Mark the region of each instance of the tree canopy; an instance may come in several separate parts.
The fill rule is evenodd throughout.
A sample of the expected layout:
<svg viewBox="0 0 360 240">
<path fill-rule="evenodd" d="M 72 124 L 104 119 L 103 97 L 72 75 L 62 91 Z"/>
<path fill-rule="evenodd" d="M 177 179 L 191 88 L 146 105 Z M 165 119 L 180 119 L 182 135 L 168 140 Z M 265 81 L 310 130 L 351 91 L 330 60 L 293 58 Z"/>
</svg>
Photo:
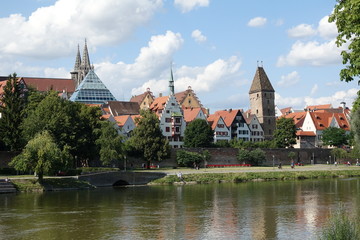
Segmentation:
<svg viewBox="0 0 360 240">
<path fill-rule="evenodd" d="M 201 119 L 197 119 L 193 121 L 186 127 L 185 132 L 184 146 L 187 147 L 209 147 L 213 143 L 213 139 L 214 133 L 210 126 L 208 124 L 206 120 Z"/>
<path fill-rule="evenodd" d="M 338 0 L 333 12 L 329 18 L 329 22 L 335 22 L 338 30 L 338 34 L 337 38 L 336 43 L 338 47 L 343 46 L 347 46 L 347 50 L 343 50 L 341 53 L 343 60 L 343 64 L 346 64 L 345 68 L 342 69 L 340 73 L 340 79 L 343 81 L 349 82 L 353 80 L 360 75 L 360 11 L 360 7 L 359 0 Z M 360 84 L 360 80 L 358 83 Z"/>
<path fill-rule="evenodd" d="M 43 175 L 53 173 L 59 170 L 64 170 L 69 164 L 69 155 L 67 145 L 61 150 L 57 145 L 51 135 L 48 131 L 44 131 L 39 133 L 31 140 L 27 144 L 24 149 L 22 153 L 14 158 L 9 164 L 17 170 L 22 171 L 30 171 L 36 172 L 40 182 L 43 178 Z"/>
<path fill-rule="evenodd" d="M 23 115 L 26 104 L 25 93 L 22 89 L 21 85 L 18 80 L 16 73 L 12 74 L 14 75 L 9 75 L 9 78 L 4 87 L 4 92 L 1 100 L 0 109 L 1 118 L 0 119 L 0 133 L 1 131 L 0 139 L 4 144 L 8 150 L 14 151 L 22 149 L 24 143 L 22 140 L 22 136 L 20 126 L 23 120 Z"/>
<path fill-rule="evenodd" d="M 282 148 L 290 147 L 294 144 L 296 143 L 296 127 L 292 118 L 287 118 L 281 117 L 283 118 L 278 119 L 276 123 L 276 129 L 274 132 L 274 140 L 276 144 L 277 147 Z"/>
<path fill-rule="evenodd" d="M 142 156 L 148 163 L 147 165 L 150 166 L 150 162 L 161 161 L 168 156 L 169 148 L 169 144 L 166 138 L 162 134 L 158 117 L 153 113 L 149 110 L 143 110 L 140 114 L 140 118 L 135 119 L 137 126 L 134 130 L 132 136 L 128 141 L 130 141 L 129 145 L 133 146 L 137 150 L 141 152 Z"/>
<path fill-rule="evenodd" d="M 323 130 L 322 137 L 323 144 L 328 145 L 339 147 L 347 144 L 348 140 L 348 138 L 344 129 L 335 127 L 330 127 Z"/>
</svg>

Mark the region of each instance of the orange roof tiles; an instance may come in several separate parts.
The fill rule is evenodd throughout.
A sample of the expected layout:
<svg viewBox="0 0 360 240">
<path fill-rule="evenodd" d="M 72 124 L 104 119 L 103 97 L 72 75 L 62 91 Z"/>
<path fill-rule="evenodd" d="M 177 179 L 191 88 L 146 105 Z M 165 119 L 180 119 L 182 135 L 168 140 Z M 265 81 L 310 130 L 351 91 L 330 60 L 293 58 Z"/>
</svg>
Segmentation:
<svg viewBox="0 0 360 240">
<path fill-rule="evenodd" d="M 282 117 L 288 118 L 292 118 L 294 121 L 294 123 L 297 128 L 301 128 L 305 119 L 306 113 L 307 112 L 293 112 L 295 113 L 291 113 L 283 116 Z"/>
<path fill-rule="evenodd" d="M 296 132 L 296 135 L 299 136 L 314 136 L 315 138 L 316 134 L 314 132 L 310 131 L 304 131 L 300 130 Z"/>
<path fill-rule="evenodd" d="M 159 97 L 155 99 L 153 103 L 151 104 L 150 108 L 152 111 L 163 110 L 165 105 L 169 98 L 169 96 L 162 96 L 164 97 Z"/>
<path fill-rule="evenodd" d="M 124 126 L 124 125 L 130 116 L 131 115 L 124 115 L 120 116 L 115 116 L 114 118 L 118 125 L 119 126 L 121 127 Z"/>
<path fill-rule="evenodd" d="M 190 122 L 194 120 L 195 120 L 195 119 L 198 115 L 201 110 L 202 112 L 202 109 L 200 108 L 188 108 L 190 109 L 184 108 L 186 109 L 183 109 L 184 114 L 184 118 L 185 122 Z"/>
<path fill-rule="evenodd" d="M 215 129 L 218 123 L 220 118 L 221 118 L 221 116 L 216 114 L 211 114 L 207 119 L 209 123 L 211 126 L 212 130 L 216 130 Z"/>
<path fill-rule="evenodd" d="M 319 109 L 328 109 L 332 108 L 332 105 L 330 104 L 326 104 L 322 105 L 319 105 L 307 106 L 306 109 L 314 110 Z"/>
<path fill-rule="evenodd" d="M 230 127 L 239 111 L 241 112 L 242 111 L 238 109 L 236 110 L 231 109 L 229 110 L 223 110 L 217 111 L 213 114 L 220 115 L 222 117 L 227 127 Z"/>
</svg>

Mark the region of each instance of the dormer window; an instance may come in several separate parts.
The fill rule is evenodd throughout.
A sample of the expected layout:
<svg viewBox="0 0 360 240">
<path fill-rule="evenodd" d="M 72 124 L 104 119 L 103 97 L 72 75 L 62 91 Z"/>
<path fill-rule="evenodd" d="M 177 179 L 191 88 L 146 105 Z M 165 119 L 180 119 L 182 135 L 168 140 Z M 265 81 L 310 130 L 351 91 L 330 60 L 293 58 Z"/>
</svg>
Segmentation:
<svg viewBox="0 0 360 240">
<path fill-rule="evenodd" d="M 344 118 L 342 117 L 340 117 L 340 120 L 344 120 Z"/>
<path fill-rule="evenodd" d="M 325 127 L 324 126 L 321 122 L 319 126 L 321 127 Z"/>
</svg>

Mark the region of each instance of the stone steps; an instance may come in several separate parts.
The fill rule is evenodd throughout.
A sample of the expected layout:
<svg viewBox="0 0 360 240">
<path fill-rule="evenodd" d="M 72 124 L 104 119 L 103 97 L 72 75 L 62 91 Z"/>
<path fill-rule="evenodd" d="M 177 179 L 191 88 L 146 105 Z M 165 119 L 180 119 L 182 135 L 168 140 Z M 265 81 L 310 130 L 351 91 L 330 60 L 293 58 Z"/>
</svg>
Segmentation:
<svg viewBox="0 0 360 240">
<path fill-rule="evenodd" d="M 14 186 L 11 182 L 6 182 L 5 179 L 0 179 L 0 194 L 3 193 L 14 193 L 16 192 L 16 188 Z"/>
</svg>

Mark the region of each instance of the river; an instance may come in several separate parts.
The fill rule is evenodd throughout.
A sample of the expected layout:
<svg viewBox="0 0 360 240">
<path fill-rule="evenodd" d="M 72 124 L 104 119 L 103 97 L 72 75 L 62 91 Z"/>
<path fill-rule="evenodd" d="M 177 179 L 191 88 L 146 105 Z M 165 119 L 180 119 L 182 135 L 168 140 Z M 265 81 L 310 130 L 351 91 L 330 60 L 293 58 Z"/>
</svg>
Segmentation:
<svg viewBox="0 0 360 240">
<path fill-rule="evenodd" d="M 323 225 L 330 213 L 342 203 L 350 214 L 360 216 L 360 178 L 355 178 L 349 179 L 339 179 L 263 182 L 256 182 L 233 184 L 229 183 L 194 185 L 168 186 L 143 186 L 60 192 L 6 194 L 0 195 L 0 239 L 146 239 L 290 239 L 316 239 L 317 234 Z"/>
</svg>

